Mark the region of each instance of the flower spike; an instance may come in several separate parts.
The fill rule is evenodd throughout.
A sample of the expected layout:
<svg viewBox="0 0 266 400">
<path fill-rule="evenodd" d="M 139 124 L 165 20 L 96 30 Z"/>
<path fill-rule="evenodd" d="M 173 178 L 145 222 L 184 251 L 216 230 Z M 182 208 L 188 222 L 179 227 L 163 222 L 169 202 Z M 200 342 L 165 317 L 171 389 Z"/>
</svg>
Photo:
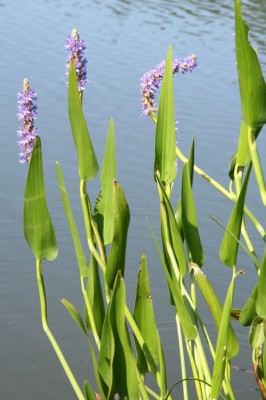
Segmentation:
<svg viewBox="0 0 266 400">
<path fill-rule="evenodd" d="M 22 126 L 17 132 L 18 136 L 20 139 L 18 143 L 20 148 L 19 157 L 20 155 L 20 163 L 24 164 L 25 163 L 30 161 L 31 156 L 34 145 L 35 139 L 39 134 L 38 129 L 34 127 L 34 120 L 36 119 L 37 111 L 37 106 L 32 103 L 37 100 L 37 95 L 30 87 L 29 82 L 27 78 L 25 78 L 23 84 L 23 88 L 22 92 L 19 92 L 17 97 L 18 99 L 18 120 L 23 121 Z"/>
<path fill-rule="evenodd" d="M 78 89 L 80 93 L 85 90 L 85 84 L 88 82 L 87 77 L 87 66 L 86 68 L 87 61 L 84 57 L 84 53 L 87 46 L 85 41 L 80 39 L 79 33 L 75 27 L 69 36 L 66 40 L 65 45 L 65 49 L 71 52 L 67 60 L 66 69 L 66 75 L 69 75 L 69 65 L 71 58 L 74 62 L 76 70 L 76 74 Z"/>
<path fill-rule="evenodd" d="M 160 86 L 163 77 L 165 65 L 164 59 L 163 61 L 143 75 L 141 79 L 142 107 L 142 114 L 145 116 L 155 113 L 157 109 L 156 106 L 155 99 L 156 91 Z M 198 66 L 197 57 L 195 55 L 173 60 L 173 75 L 179 72 L 183 74 L 187 72 L 191 72 Z"/>
</svg>

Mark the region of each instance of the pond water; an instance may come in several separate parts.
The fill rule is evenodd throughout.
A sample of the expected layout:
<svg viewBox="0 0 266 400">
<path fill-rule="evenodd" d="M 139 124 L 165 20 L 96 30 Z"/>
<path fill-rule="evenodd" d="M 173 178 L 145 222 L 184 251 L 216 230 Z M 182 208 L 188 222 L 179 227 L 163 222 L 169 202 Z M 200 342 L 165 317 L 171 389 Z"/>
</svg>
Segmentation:
<svg viewBox="0 0 266 400">
<path fill-rule="evenodd" d="M 57 234 L 60 255 L 54 263 L 44 263 L 44 273 L 47 293 L 50 325 L 67 356 L 68 360 L 80 379 L 91 378 L 93 373 L 85 342 L 60 303 L 60 297 L 65 297 L 82 311 L 78 272 L 56 182 L 55 159 L 61 163 L 70 197 L 80 229 L 83 230 L 78 194 L 77 160 L 72 141 L 67 113 L 64 40 L 74 26 L 87 42 L 88 76 L 90 82 L 84 94 L 84 108 L 98 160 L 102 159 L 109 115 L 115 120 L 118 175 L 131 209 L 131 221 L 127 255 L 126 278 L 128 303 L 132 308 L 140 257 L 143 252 L 147 254 L 155 310 L 164 345 L 170 386 L 180 379 L 174 315 L 169 305 L 164 277 L 146 220 L 146 215 L 158 236 L 159 232 L 157 191 L 152 177 L 154 136 L 154 127 L 151 119 L 141 117 L 140 92 L 140 76 L 164 58 L 169 44 L 173 44 L 173 53 L 176 58 L 195 53 L 201 66 L 191 74 L 175 77 L 175 103 L 178 126 L 177 140 L 184 153 L 188 153 L 193 134 L 196 141 L 196 163 L 209 174 L 227 187 L 228 183 L 227 173 L 230 157 L 236 148 L 240 121 L 239 98 L 234 49 L 234 20 L 232 0 L 145 0 L 67 1 L 59 0 L 12 1 L 0 0 L 0 30 L 2 39 L 0 108 L 1 112 L 0 160 L 1 248 L 0 315 L 0 399 L 75 399 L 74 394 L 41 328 L 34 260 L 23 239 L 22 222 L 23 196 L 27 167 L 19 165 L 16 145 L 18 124 L 16 116 L 16 93 L 21 90 L 24 77 L 28 78 L 32 87 L 38 94 L 38 118 L 36 122 L 42 137 L 47 197 Z M 223 232 L 209 215 L 214 215 L 225 224 L 233 206 L 199 177 L 194 184 L 199 226 L 206 258 L 204 269 L 223 300 L 231 272 L 219 262 L 218 251 Z M 243 9 L 252 31 L 252 38 L 258 48 L 263 70 L 266 66 L 266 48 L 263 33 L 266 14 L 266 3 L 262 0 L 244 1 Z M 256 280 L 255 272 L 249 261 L 240 253 L 239 266 L 247 271 L 237 284 L 235 307 L 242 306 Z M 255 381 L 251 374 L 234 370 L 234 381 L 237 399 L 259 398 Z M 247 339 L 248 330 L 235 325 L 241 342 L 241 355 L 233 362 L 241 368 L 252 370 L 251 352 Z M 256 214 L 264 216 L 255 183 L 250 188 L 249 199 Z M 258 254 L 262 254 L 262 244 L 254 231 L 252 238 Z M 94 200 L 99 188 L 97 183 L 89 183 L 89 190 Z M 261 155 L 266 151 L 263 132 L 259 141 Z M 211 319 L 203 306 L 208 328 L 213 329 Z M 181 389 L 176 387 L 173 398 L 181 398 Z M 174 197 L 179 197 L 179 181 L 176 182 Z"/>
</svg>

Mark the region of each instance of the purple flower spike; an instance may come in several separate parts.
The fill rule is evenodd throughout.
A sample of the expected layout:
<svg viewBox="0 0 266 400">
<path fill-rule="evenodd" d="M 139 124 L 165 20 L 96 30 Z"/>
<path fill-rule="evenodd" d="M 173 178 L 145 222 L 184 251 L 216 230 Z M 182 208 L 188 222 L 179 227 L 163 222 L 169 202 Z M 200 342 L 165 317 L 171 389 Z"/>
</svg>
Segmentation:
<svg viewBox="0 0 266 400">
<path fill-rule="evenodd" d="M 23 91 L 18 93 L 18 120 L 22 120 L 23 124 L 21 128 L 17 131 L 18 136 L 20 139 L 18 143 L 20 148 L 19 157 L 20 155 L 20 163 L 24 164 L 25 163 L 30 161 L 31 156 L 34 145 L 35 138 L 39 135 L 38 129 L 34 127 L 34 120 L 36 119 L 37 111 L 37 106 L 32 103 L 37 100 L 37 95 L 30 87 L 29 82 L 25 77 L 23 84 Z"/>
<path fill-rule="evenodd" d="M 155 99 L 156 91 L 160 86 L 163 77 L 165 65 L 165 61 L 163 61 L 143 75 L 141 79 L 142 107 L 142 115 L 146 116 L 156 112 L 157 108 L 156 107 Z M 191 72 L 198 66 L 197 57 L 194 55 L 192 55 L 187 57 L 178 59 L 174 59 L 173 64 L 173 74 L 177 73 L 179 72 L 183 74 L 187 72 Z"/>
<path fill-rule="evenodd" d="M 67 60 L 66 71 L 67 76 L 69 73 L 69 64 L 71 59 L 73 59 L 75 65 L 76 71 L 76 75 L 79 93 L 85 90 L 85 84 L 88 82 L 87 77 L 87 66 L 86 68 L 87 61 L 84 57 L 84 53 L 87 46 L 85 41 L 80 39 L 78 31 L 74 28 L 69 36 L 66 40 L 65 46 L 66 50 L 72 51 Z"/>
</svg>

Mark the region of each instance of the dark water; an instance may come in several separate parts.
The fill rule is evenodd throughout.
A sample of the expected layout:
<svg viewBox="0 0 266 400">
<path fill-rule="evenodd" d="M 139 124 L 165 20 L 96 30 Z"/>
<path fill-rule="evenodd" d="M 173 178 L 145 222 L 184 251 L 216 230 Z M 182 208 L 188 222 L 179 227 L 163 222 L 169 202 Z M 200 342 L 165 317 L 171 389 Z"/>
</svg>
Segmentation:
<svg viewBox="0 0 266 400">
<path fill-rule="evenodd" d="M 155 309 L 159 328 L 162 334 L 169 371 L 169 385 L 174 384 L 180 377 L 173 310 L 169 308 L 165 282 L 146 221 L 148 215 L 155 232 L 159 233 L 157 192 L 152 177 L 154 127 L 151 120 L 141 117 L 139 84 L 141 75 L 164 58 L 169 44 L 173 45 L 174 57 L 180 57 L 196 53 L 201 68 L 188 75 L 175 77 L 175 95 L 176 117 L 179 122 L 177 139 L 182 150 L 187 153 L 194 133 L 196 142 L 196 163 L 221 183 L 228 186 L 227 171 L 230 157 L 237 144 L 240 117 L 238 87 L 235 64 L 234 39 L 233 1 L 226 0 L 134 1 L 66 1 L 60 0 L 12 1 L 0 0 L 1 61 L 0 98 L 1 122 L 0 149 L 1 186 L 0 199 L 1 204 L 0 359 L 0 399 L 75 399 L 74 394 L 41 328 L 35 273 L 34 260 L 25 243 L 22 231 L 22 212 L 23 194 L 27 168 L 18 164 L 16 137 L 18 126 L 16 116 L 16 93 L 21 89 L 24 76 L 29 79 L 32 87 L 37 91 L 39 112 L 36 124 L 41 132 L 48 202 L 58 236 L 59 256 L 54 263 L 44 263 L 50 325 L 61 345 L 75 373 L 82 379 L 92 376 L 92 368 L 86 344 L 60 303 L 60 297 L 65 297 L 82 311 L 78 273 L 56 183 L 55 159 L 61 163 L 72 203 L 81 231 L 83 228 L 78 195 L 79 185 L 74 152 L 67 115 L 64 40 L 74 26 L 87 42 L 88 73 L 90 82 L 84 95 L 84 108 L 98 159 L 102 159 L 109 115 L 114 118 L 116 129 L 118 176 L 127 197 L 131 212 L 126 278 L 128 302 L 132 307 L 140 256 L 144 251 L 147 255 Z M 221 265 L 217 255 L 222 234 L 221 230 L 208 216 L 212 214 L 225 223 L 232 206 L 199 178 L 195 178 L 195 191 L 199 225 L 206 257 L 205 270 L 223 299 L 231 272 Z M 244 13 L 252 28 L 252 38 L 255 42 L 265 71 L 266 51 L 264 29 L 266 6 L 264 0 L 244 1 Z M 239 267 L 246 269 L 246 275 L 237 282 L 236 307 L 241 307 L 256 280 L 250 261 L 240 254 Z M 258 399 L 258 393 L 251 389 L 256 386 L 252 375 L 235 370 L 234 378 L 237 399 Z M 246 329 L 237 328 L 243 352 L 234 363 L 244 368 L 252 369 Z M 255 183 L 249 192 L 249 199 L 256 214 L 263 216 Z M 254 231 L 253 241 L 258 253 L 263 252 L 260 240 Z M 93 182 L 88 186 L 93 200 L 96 195 L 99 184 Z M 262 131 L 260 142 L 262 158 L 266 150 Z M 180 398 L 182 389 L 176 389 L 174 398 Z M 212 330 L 210 319 L 206 311 L 207 326 Z M 175 195 L 178 199 L 179 189 L 177 182 Z"/>
</svg>

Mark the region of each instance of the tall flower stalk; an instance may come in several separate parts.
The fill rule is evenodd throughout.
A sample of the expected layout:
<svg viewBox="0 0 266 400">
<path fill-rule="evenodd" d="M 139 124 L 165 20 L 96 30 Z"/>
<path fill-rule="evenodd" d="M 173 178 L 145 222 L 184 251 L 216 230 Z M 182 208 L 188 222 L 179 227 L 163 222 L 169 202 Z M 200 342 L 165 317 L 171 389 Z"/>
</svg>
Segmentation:
<svg viewBox="0 0 266 400">
<path fill-rule="evenodd" d="M 146 116 L 154 114 L 157 110 L 155 100 L 156 90 L 160 87 L 164 73 L 165 65 L 165 61 L 163 61 L 144 74 L 141 79 L 142 107 L 142 115 Z M 173 74 L 180 73 L 192 72 L 198 65 L 197 58 L 194 54 L 183 58 L 173 60 Z"/>
<path fill-rule="evenodd" d="M 87 78 L 87 65 L 86 67 L 87 61 L 85 57 L 84 59 L 84 54 L 87 46 L 85 41 L 81 39 L 79 34 L 76 28 L 73 28 L 71 33 L 66 40 L 65 45 L 65 49 L 71 52 L 71 53 L 67 59 L 66 70 L 66 74 L 69 75 L 69 64 L 71 59 L 74 61 L 76 72 L 77 83 L 79 92 L 81 93 L 85 90 L 85 86 L 88 81 Z"/>
<path fill-rule="evenodd" d="M 39 131 L 34 125 L 34 120 L 36 119 L 37 111 L 37 107 L 34 103 L 37 99 L 37 95 L 30 87 L 29 82 L 27 78 L 25 78 L 23 84 L 23 90 L 18 93 L 18 119 L 22 121 L 22 126 L 17 132 L 19 139 L 20 139 L 18 143 L 20 149 L 19 154 L 20 159 L 20 163 L 24 164 L 30 161 L 31 156 L 34 145 L 35 139 L 39 135 Z"/>
</svg>

